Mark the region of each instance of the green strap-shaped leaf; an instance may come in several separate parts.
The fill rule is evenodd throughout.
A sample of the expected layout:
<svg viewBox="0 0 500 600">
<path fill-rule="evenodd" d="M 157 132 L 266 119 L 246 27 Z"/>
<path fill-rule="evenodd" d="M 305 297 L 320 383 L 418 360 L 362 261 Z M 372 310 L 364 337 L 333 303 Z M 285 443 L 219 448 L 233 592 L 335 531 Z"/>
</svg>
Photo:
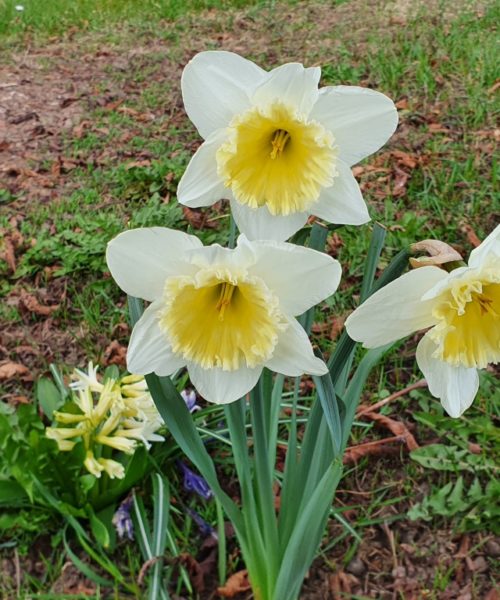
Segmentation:
<svg viewBox="0 0 500 600">
<path fill-rule="evenodd" d="M 340 464 L 334 463 L 328 468 L 300 513 L 295 524 L 283 556 L 281 566 L 274 593 L 273 600 L 294 600 L 299 597 L 299 593 L 305 574 L 313 559 L 321 540 L 327 521 L 334 493 L 340 479 L 342 469 Z"/>
<path fill-rule="evenodd" d="M 386 229 L 377 223 L 374 223 L 370 244 L 366 260 L 360 295 L 360 302 L 362 303 L 370 294 L 372 288 L 377 266 L 384 243 L 386 235 Z"/>
<path fill-rule="evenodd" d="M 317 395 L 320 401 L 325 419 L 331 434 L 331 439 L 333 448 L 334 458 L 339 456 L 342 440 L 342 424 L 340 418 L 339 408 L 335 391 L 329 372 L 323 376 L 312 376 L 316 386 Z"/>
<path fill-rule="evenodd" d="M 63 533 L 63 541 L 65 549 L 67 554 L 70 559 L 79 570 L 89 579 L 95 583 L 102 586 L 107 587 L 113 587 L 113 582 L 109 581 L 98 574 L 87 564 L 82 561 L 71 549 L 67 540 L 66 535 L 66 527 Z"/>
</svg>

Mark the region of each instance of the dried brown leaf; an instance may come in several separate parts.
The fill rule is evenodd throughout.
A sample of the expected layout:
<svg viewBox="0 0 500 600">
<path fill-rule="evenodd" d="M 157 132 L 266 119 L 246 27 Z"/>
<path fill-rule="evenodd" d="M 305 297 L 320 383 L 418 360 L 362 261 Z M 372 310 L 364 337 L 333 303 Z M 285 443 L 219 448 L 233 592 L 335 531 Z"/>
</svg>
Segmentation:
<svg viewBox="0 0 500 600">
<path fill-rule="evenodd" d="M 104 362 L 106 366 L 112 365 L 125 366 L 126 364 L 126 358 L 127 348 L 121 344 L 117 340 L 113 340 L 106 348 L 104 354 Z"/>
<path fill-rule="evenodd" d="M 395 166 L 395 174 L 394 183 L 392 191 L 392 195 L 396 197 L 403 196 L 406 192 L 406 185 L 409 178 L 409 174 Z"/>
<path fill-rule="evenodd" d="M 210 221 L 208 218 L 208 213 L 204 211 L 198 210 L 193 210 L 185 206 L 182 207 L 184 217 L 192 227 L 196 229 L 211 228 L 217 228 L 217 221 Z"/>
<path fill-rule="evenodd" d="M 40 304 L 36 297 L 29 293 L 24 290 L 21 290 L 19 301 L 27 310 L 40 316 L 48 316 L 52 314 L 60 308 L 60 304 L 55 305 L 51 306 L 44 306 Z"/>
<path fill-rule="evenodd" d="M 235 596 L 240 593 L 248 591 L 252 588 L 248 579 L 248 574 L 247 570 L 242 570 L 230 576 L 225 585 L 217 588 L 217 593 L 221 596 L 230 598 Z"/>
<path fill-rule="evenodd" d="M 379 423 L 390 431 L 396 436 L 406 443 L 407 447 L 411 451 L 418 448 L 419 446 L 415 439 L 406 426 L 402 423 L 384 415 L 374 412 L 367 412 L 362 415 Z"/>
<path fill-rule="evenodd" d="M 414 169 L 418 166 L 419 162 L 418 158 L 416 156 L 400 150 L 394 150 L 392 153 L 393 156 L 397 161 L 400 166 L 404 166 L 410 169 Z"/>
<path fill-rule="evenodd" d="M 137 168 L 146 167 L 151 165 L 151 161 L 146 159 L 147 160 L 140 160 L 131 162 L 126 164 L 125 167 L 126 170 L 129 170 L 133 168 Z"/>
<path fill-rule="evenodd" d="M 336 340 L 342 331 L 344 326 L 345 318 L 346 317 L 333 317 L 331 325 L 330 334 L 330 338 L 332 341 Z"/>
<path fill-rule="evenodd" d="M 494 94 L 500 87 L 500 80 L 498 80 L 488 89 L 488 93 L 490 94 Z"/>
<path fill-rule="evenodd" d="M 480 445 L 476 443 L 470 442 L 468 444 L 468 450 L 473 454 L 481 454 L 482 450 Z"/>
<path fill-rule="evenodd" d="M 189 574 L 191 582 L 195 590 L 199 593 L 203 592 L 205 589 L 205 582 L 204 580 L 207 573 L 203 571 L 202 565 L 191 555 L 186 553 L 180 555 L 180 561 L 186 568 Z"/>
<path fill-rule="evenodd" d="M 344 464 L 350 464 L 358 462 L 362 458 L 366 456 L 383 455 L 398 453 L 399 451 L 398 447 L 391 445 L 395 442 L 401 442 L 401 438 L 397 436 L 395 437 L 387 438 L 361 444 L 347 448 L 344 454 L 343 460 Z"/>
<path fill-rule="evenodd" d="M 15 273 L 16 269 L 16 261 L 15 256 L 14 245 L 9 237 L 5 237 L 3 244 L 3 258 L 9 267 L 12 273 Z"/>
<path fill-rule="evenodd" d="M 466 235 L 468 240 L 471 245 L 476 248 L 477 247 L 481 244 L 481 241 L 473 229 L 469 224 L 465 224 L 462 226 L 462 230 Z"/>
<path fill-rule="evenodd" d="M 83 137 L 85 130 L 91 126 L 91 122 L 88 120 L 82 120 L 80 123 L 73 128 L 73 134 L 76 139 L 80 139 Z"/>
<path fill-rule="evenodd" d="M 23 377 L 29 375 L 29 369 L 25 366 L 19 363 L 15 363 L 10 361 L 0 364 L 0 380 L 6 380 L 18 376 Z"/>
</svg>

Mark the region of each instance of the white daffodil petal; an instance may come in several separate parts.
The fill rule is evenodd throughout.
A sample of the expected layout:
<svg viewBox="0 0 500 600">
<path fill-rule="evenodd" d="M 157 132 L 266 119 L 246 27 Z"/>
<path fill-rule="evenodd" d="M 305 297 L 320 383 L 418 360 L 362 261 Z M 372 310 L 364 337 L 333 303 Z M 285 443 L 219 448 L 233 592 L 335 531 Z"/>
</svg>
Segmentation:
<svg viewBox="0 0 500 600">
<path fill-rule="evenodd" d="M 253 245 L 249 243 L 245 236 L 242 233 L 237 240 L 237 245 L 234 249 L 222 247 L 218 244 L 213 244 L 193 251 L 186 254 L 186 258 L 191 264 L 201 268 L 211 267 L 215 266 L 228 268 L 240 272 L 244 271 L 255 262 L 255 253 Z"/>
<path fill-rule="evenodd" d="M 471 251 L 468 264 L 473 268 L 481 266 L 487 256 L 500 257 L 500 225 L 498 225 L 483 241 L 479 246 Z"/>
<path fill-rule="evenodd" d="M 319 93 L 319 97 L 311 112 L 311 117 L 330 129 L 334 135 L 339 149 L 339 157 L 349 165 L 353 165 L 374 152 L 384 145 L 397 128 L 398 116 L 396 108 L 391 99 L 379 92 L 370 89 L 353 86 L 337 86 L 322 88 Z"/>
<path fill-rule="evenodd" d="M 318 86 L 322 70 L 318 67 L 305 68 L 299 63 L 289 63 L 273 69 L 269 74 L 267 78 L 255 91 L 252 98 L 253 104 L 264 105 L 278 101 L 286 105 L 294 107 L 299 115 L 307 116 L 317 100 L 319 95 Z"/>
<path fill-rule="evenodd" d="M 225 371 L 219 368 L 204 369 L 197 365 L 191 363 L 187 365 L 191 382 L 198 392 L 203 397 L 208 401 L 217 404 L 227 404 L 236 401 L 252 390 L 257 383 L 263 367 L 251 368 L 243 367 L 235 371 Z"/>
<path fill-rule="evenodd" d="M 189 163 L 179 183 L 177 191 L 178 201 L 186 206 L 195 207 L 209 206 L 221 199 L 226 195 L 226 188 L 217 173 L 217 166 L 215 153 L 224 139 L 224 130 L 217 130 L 200 146 Z"/>
<path fill-rule="evenodd" d="M 366 204 L 362 196 L 360 188 L 349 166 L 339 159 L 337 163 L 338 176 L 335 178 L 332 186 L 322 190 L 319 198 L 316 204 L 311 207 L 311 212 L 315 215 L 329 222 L 339 224 L 360 225 L 368 222 L 370 218 Z"/>
<path fill-rule="evenodd" d="M 252 62 L 233 53 L 224 51 L 207 51 L 195 55 L 184 69 L 181 80 L 181 85 L 184 104 L 187 114 L 196 127 L 203 138 L 207 138 L 213 131 L 228 125 L 234 115 L 247 109 L 250 105 L 249 97 L 254 89 L 267 77 L 267 73 L 262 69 Z"/>
<path fill-rule="evenodd" d="M 170 229 L 159 227 L 136 229 L 125 231 L 109 242 L 106 253 L 107 264 L 113 277 L 121 289 L 130 295 L 152 301 L 161 295 L 166 277 L 177 273 L 178 262 L 186 251 L 201 247 L 202 243 L 194 236 Z"/>
<path fill-rule="evenodd" d="M 436 323 L 432 313 L 432 309 L 436 300 L 422 301 L 422 295 L 439 281 L 448 276 L 446 272 L 436 267 L 428 266 L 406 273 L 371 296 L 348 317 L 345 324 L 349 336 L 354 340 L 363 342 L 364 347 L 372 348 L 381 346 L 402 338 L 414 332 L 428 327 Z"/>
<path fill-rule="evenodd" d="M 335 259 L 323 253 L 311 249 L 282 242 L 264 241 L 257 241 L 252 244 L 255 252 L 256 263 L 250 268 L 250 272 L 258 276 L 269 285 L 278 296 L 282 310 L 287 314 L 295 316 L 301 314 L 334 293 L 339 284 L 341 276 L 341 266 Z"/>
<path fill-rule="evenodd" d="M 157 320 L 157 313 L 162 304 L 160 299 L 148 307 L 134 327 L 130 340 L 127 353 L 127 369 L 132 373 L 144 375 L 153 372 L 160 376 L 169 375 L 185 365 L 185 361 L 173 354 L 164 333 L 160 330 Z"/>
<path fill-rule="evenodd" d="M 427 333 L 422 339 L 417 347 L 416 358 L 418 366 L 426 378 L 431 394 L 440 399 L 441 403 L 448 414 L 452 417 L 459 417 L 472 403 L 477 393 L 480 384 L 477 369 L 451 365 L 446 362 L 433 357 L 436 350 L 436 344 Z"/>
<path fill-rule="evenodd" d="M 250 240 L 265 239 L 284 241 L 300 229 L 306 224 L 308 217 L 308 213 L 297 213 L 286 216 L 277 216 L 271 215 L 269 211 L 265 206 L 260 208 L 254 209 L 240 203 L 232 198 L 231 203 L 231 209 L 236 223 L 240 231 L 246 235 Z"/>
<path fill-rule="evenodd" d="M 271 359 L 266 363 L 266 367 L 276 372 L 289 376 L 299 376 L 305 373 L 316 375 L 323 375 L 327 373 L 328 369 L 324 362 L 314 355 L 311 344 L 307 335 L 296 319 L 289 319 L 287 329 L 280 333 L 277 345 Z"/>
</svg>

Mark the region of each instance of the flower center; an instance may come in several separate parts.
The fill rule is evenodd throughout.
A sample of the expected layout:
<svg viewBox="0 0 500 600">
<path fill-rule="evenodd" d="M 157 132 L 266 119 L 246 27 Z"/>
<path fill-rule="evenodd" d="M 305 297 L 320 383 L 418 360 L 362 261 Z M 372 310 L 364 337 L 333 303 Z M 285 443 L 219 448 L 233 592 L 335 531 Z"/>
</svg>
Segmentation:
<svg viewBox="0 0 500 600">
<path fill-rule="evenodd" d="M 316 121 L 309 121 L 297 115 L 288 107 L 278 101 L 265 109 L 255 107 L 234 118 L 229 126 L 227 139 L 217 151 L 218 173 L 237 201 L 254 209 L 266 206 L 272 215 L 287 215 L 308 210 L 318 199 L 322 189 L 331 186 L 336 175 L 336 151 L 332 134 Z"/>
<path fill-rule="evenodd" d="M 271 159 L 275 159 L 282 154 L 287 144 L 290 139 L 290 135 L 286 130 L 279 129 L 274 132 L 271 142 L 272 148 L 270 155 Z"/>
<path fill-rule="evenodd" d="M 159 325 L 168 337 L 174 353 L 179 354 L 187 361 L 193 362 L 205 369 L 217 367 L 229 372 L 245 366 L 252 368 L 265 363 L 272 355 L 278 339 L 278 333 L 287 326 L 279 308 L 278 300 L 259 279 L 246 277 L 236 278 L 229 273 L 219 270 L 205 269 L 193 277 L 180 276 L 167 279 L 164 291 L 165 305 L 159 316 Z"/>
<path fill-rule="evenodd" d="M 457 281 L 443 296 L 442 302 L 437 305 L 433 312 L 434 316 L 439 320 L 435 328 L 431 330 L 430 335 L 438 345 L 437 356 L 443 360 L 455 366 L 483 368 L 490 363 L 500 362 L 500 282 L 487 280 Z"/>
</svg>

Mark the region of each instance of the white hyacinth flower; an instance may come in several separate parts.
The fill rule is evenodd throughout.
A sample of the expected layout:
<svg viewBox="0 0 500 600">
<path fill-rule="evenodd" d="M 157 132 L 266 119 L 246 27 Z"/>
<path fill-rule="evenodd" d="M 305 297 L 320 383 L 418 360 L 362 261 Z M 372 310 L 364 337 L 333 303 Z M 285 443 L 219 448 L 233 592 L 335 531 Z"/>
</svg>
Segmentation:
<svg viewBox="0 0 500 600">
<path fill-rule="evenodd" d="M 169 375 L 186 365 L 193 385 L 209 402 L 227 403 L 237 400 L 254 387 L 264 367 L 286 375 L 298 376 L 304 373 L 323 374 L 327 371 L 325 364 L 315 356 L 306 333 L 294 317 L 333 294 L 340 280 L 341 268 L 336 260 L 320 252 L 291 244 L 268 241 L 249 242 L 244 235 L 239 237 L 237 248 L 230 250 L 217 245 L 204 247 L 196 237 L 171 229 L 155 227 L 126 231 L 110 242 L 107 251 L 107 262 L 112 275 L 120 287 L 129 295 L 145 299 L 151 303 L 133 329 L 128 349 L 127 360 L 129 371 L 141 374 Z"/>
<path fill-rule="evenodd" d="M 84 465 L 89 472 L 99 478 L 104 471 L 112 478 L 123 478 L 126 470 L 121 463 L 112 459 L 100 457 L 102 449 L 97 446 L 102 445 L 132 455 L 137 447 L 137 442 L 142 442 L 149 450 L 153 441 L 164 441 L 163 437 L 155 432 L 163 426 L 163 421 L 156 408 L 143 377 L 132 374 L 116 379 L 108 379 L 102 384 L 97 378 L 97 368 L 90 361 L 87 373 L 76 369 L 72 379 L 77 379 L 71 386 L 75 393 L 73 400 L 80 413 L 54 411 L 54 420 L 58 423 L 69 427 L 46 427 L 46 436 L 56 441 L 61 451 L 72 451 L 80 437 L 86 450 Z"/>
<path fill-rule="evenodd" d="M 321 71 L 319 67 L 304 68 L 300 63 L 285 64 L 268 72 L 236 54 L 223 51 L 210 51 L 197 54 L 184 69 L 182 77 L 182 94 L 187 114 L 205 140 L 192 159 L 179 184 L 178 193 L 179 202 L 190 207 L 208 206 L 223 198 L 230 199 L 232 212 L 239 229 L 250 239 L 285 240 L 302 227 L 311 214 L 330 222 L 340 224 L 360 225 L 369 221 L 368 211 L 350 167 L 377 150 L 388 140 L 397 126 L 398 116 L 393 102 L 383 94 L 370 89 L 352 86 L 318 87 Z"/>
<path fill-rule="evenodd" d="M 477 392 L 479 383 L 477 369 L 485 368 L 488 364 L 500 362 L 500 225 L 494 230 L 470 255 L 468 266 L 456 268 L 449 273 L 435 266 L 425 266 L 405 274 L 374 294 L 349 316 L 346 322 L 347 331 L 354 340 L 360 341 L 368 348 L 378 347 L 396 340 L 422 329 L 430 328 L 417 347 L 416 360 L 427 381 L 431 394 L 439 399 L 450 417 L 458 417 L 470 406 Z"/>
<path fill-rule="evenodd" d="M 71 379 L 75 379 L 70 384 L 70 388 L 75 391 L 84 390 L 88 388 L 93 392 L 101 392 L 103 389 L 103 384 L 98 380 L 97 373 L 99 367 L 97 364 L 94 368 L 92 360 L 88 362 L 88 373 L 79 369 L 75 369 Z"/>
</svg>

